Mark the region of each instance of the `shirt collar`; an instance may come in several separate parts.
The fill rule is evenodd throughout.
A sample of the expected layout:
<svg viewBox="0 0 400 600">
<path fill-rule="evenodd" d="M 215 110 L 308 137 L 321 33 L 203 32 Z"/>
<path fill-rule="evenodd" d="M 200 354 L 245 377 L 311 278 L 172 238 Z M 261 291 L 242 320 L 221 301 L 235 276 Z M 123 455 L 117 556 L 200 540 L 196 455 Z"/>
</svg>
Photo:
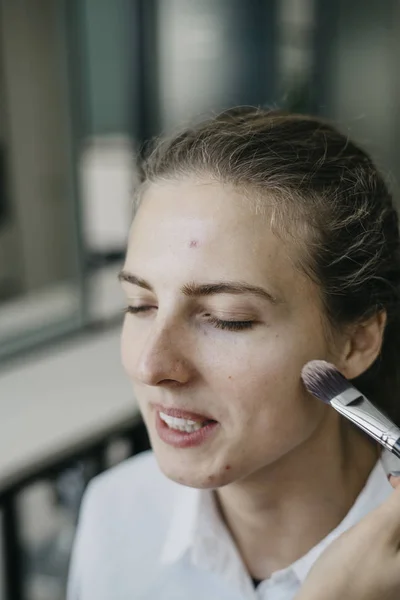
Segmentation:
<svg viewBox="0 0 400 600">
<path fill-rule="evenodd" d="M 206 561 L 209 557 L 214 564 L 217 557 L 216 552 L 217 547 L 234 547 L 230 534 L 219 514 L 214 493 L 210 490 L 202 490 L 180 486 L 181 490 L 175 506 L 171 522 L 162 551 L 161 559 L 163 563 L 171 563 L 180 559 L 185 553 L 190 552 L 191 556 L 195 562 Z"/>
<path fill-rule="evenodd" d="M 223 576 L 232 587 L 248 596 L 254 592 L 250 577 L 245 569 L 239 552 L 232 538 L 219 513 L 215 496 L 211 490 L 199 490 L 182 486 L 179 498 L 176 503 L 171 522 L 161 554 L 161 561 L 165 564 L 172 564 L 186 556 L 192 564 L 198 568 L 218 573 Z"/>
<path fill-rule="evenodd" d="M 192 545 L 194 543 L 198 520 L 200 515 L 203 511 L 201 510 L 202 490 L 187 487 L 179 485 L 179 494 L 177 498 L 170 525 L 168 529 L 166 540 L 163 547 L 161 557 L 161 561 L 166 564 L 169 564 L 178 561 Z"/>
</svg>

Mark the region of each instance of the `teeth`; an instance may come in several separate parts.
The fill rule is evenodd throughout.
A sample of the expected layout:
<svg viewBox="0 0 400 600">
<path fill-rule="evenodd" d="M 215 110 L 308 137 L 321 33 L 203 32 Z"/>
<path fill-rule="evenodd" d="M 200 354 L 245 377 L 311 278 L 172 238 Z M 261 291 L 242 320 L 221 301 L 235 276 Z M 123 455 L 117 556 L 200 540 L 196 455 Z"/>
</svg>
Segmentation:
<svg viewBox="0 0 400 600">
<path fill-rule="evenodd" d="M 190 419 L 185 419 L 181 418 L 173 417 L 162 412 L 158 412 L 160 417 L 170 428 L 189 433 L 201 429 L 203 423 L 198 422 Z"/>
</svg>

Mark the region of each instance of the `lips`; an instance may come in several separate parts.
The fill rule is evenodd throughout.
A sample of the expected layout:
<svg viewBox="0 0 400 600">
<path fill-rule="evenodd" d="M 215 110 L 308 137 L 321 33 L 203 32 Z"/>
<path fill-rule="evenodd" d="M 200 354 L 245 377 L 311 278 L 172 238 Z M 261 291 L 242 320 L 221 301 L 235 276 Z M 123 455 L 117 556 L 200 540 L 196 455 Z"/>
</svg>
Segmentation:
<svg viewBox="0 0 400 600">
<path fill-rule="evenodd" d="M 219 423 L 214 420 L 209 420 L 203 415 L 196 413 L 176 409 L 179 413 L 188 415 L 191 417 L 178 417 L 164 414 L 162 418 L 163 411 L 156 411 L 155 418 L 155 425 L 157 433 L 161 441 L 166 444 L 180 450 L 198 447 L 208 442 L 217 432 L 219 428 Z M 164 419 L 178 420 L 182 420 L 178 427 L 176 423 L 167 424 Z M 184 425 L 185 420 L 197 423 L 197 427 L 189 424 L 186 430 Z"/>
<path fill-rule="evenodd" d="M 216 422 L 213 418 L 207 414 L 203 414 L 185 410 L 177 408 L 169 408 L 162 405 L 155 404 L 154 407 L 157 411 L 165 414 L 172 417 L 184 419 L 189 419 L 200 423 L 207 422 Z"/>
</svg>

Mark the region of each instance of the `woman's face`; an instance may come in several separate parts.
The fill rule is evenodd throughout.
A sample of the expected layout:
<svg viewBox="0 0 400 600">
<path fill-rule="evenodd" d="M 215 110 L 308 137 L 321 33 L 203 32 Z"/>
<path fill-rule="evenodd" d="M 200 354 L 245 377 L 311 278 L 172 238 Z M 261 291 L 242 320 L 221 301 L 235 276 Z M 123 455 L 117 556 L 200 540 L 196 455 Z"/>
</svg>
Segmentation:
<svg viewBox="0 0 400 600">
<path fill-rule="evenodd" d="M 259 215 L 233 187 L 214 182 L 187 180 L 151 184 L 147 189 L 133 224 L 122 279 L 130 310 L 125 319 L 122 338 L 122 359 L 141 409 L 159 465 L 167 476 L 188 486 L 213 488 L 248 477 L 282 459 L 316 434 L 327 414 L 326 406 L 305 393 L 300 378 L 301 369 L 308 360 L 330 356 L 323 329 L 321 305 L 315 285 L 295 267 L 287 245 L 270 231 L 268 217 Z"/>
</svg>

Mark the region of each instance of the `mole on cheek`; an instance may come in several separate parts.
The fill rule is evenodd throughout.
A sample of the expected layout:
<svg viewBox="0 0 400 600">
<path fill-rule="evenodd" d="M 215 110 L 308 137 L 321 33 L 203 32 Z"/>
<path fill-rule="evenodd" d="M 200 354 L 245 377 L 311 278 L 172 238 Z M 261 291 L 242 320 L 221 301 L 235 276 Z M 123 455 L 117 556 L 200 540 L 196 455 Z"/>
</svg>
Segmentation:
<svg viewBox="0 0 400 600">
<path fill-rule="evenodd" d="M 227 470 L 230 470 L 231 468 L 231 467 L 229 464 L 225 466 L 226 471 Z"/>
<path fill-rule="evenodd" d="M 197 248 L 199 244 L 198 240 L 191 240 L 189 244 L 189 247 L 192 248 Z"/>
</svg>

